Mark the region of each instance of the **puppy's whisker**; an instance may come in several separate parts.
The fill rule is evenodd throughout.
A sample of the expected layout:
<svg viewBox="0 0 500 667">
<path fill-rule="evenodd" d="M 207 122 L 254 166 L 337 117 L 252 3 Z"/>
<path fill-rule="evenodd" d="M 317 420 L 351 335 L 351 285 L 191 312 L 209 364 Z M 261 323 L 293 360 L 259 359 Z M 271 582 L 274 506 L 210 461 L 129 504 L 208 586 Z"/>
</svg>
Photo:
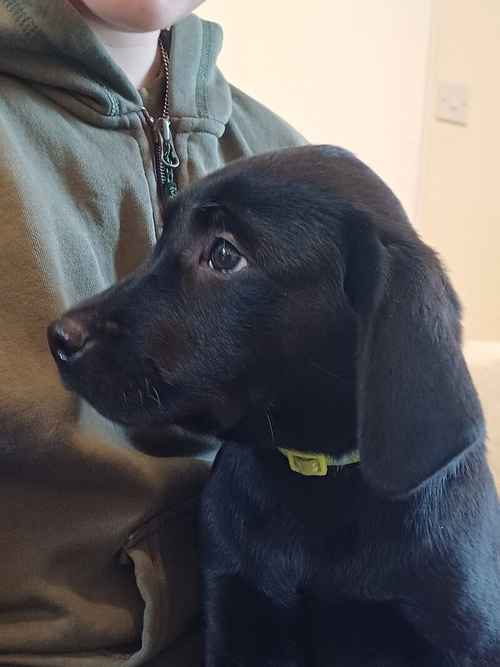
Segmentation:
<svg viewBox="0 0 500 667">
<path fill-rule="evenodd" d="M 139 398 L 139 402 L 141 407 L 144 407 L 144 395 L 141 389 L 139 388 L 138 387 L 137 392 Z"/>
<path fill-rule="evenodd" d="M 155 402 L 159 408 L 163 409 L 164 407 L 161 401 L 158 390 L 156 388 L 148 379 L 147 377 L 144 377 L 144 382 L 146 393 L 146 397 L 149 398 Z M 144 407 L 144 402 L 142 401 L 141 405 Z"/>
<path fill-rule="evenodd" d="M 271 435 L 271 440 L 273 447 L 275 444 L 275 436 L 273 427 L 272 422 L 271 416 L 269 412 L 266 412 L 266 415 L 270 431 Z"/>
<path fill-rule="evenodd" d="M 310 365 L 314 368 L 320 371 L 325 375 L 333 379 L 338 380 L 342 379 L 342 375 L 334 373 L 323 367 L 319 364 L 316 362 L 310 362 Z"/>
<path fill-rule="evenodd" d="M 153 393 L 153 395 L 149 394 L 155 401 L 159 408 L 164 408 L 160 398 L 159 393 L 155 386 L 151 384 L 151 390 Z"/>
</svg>

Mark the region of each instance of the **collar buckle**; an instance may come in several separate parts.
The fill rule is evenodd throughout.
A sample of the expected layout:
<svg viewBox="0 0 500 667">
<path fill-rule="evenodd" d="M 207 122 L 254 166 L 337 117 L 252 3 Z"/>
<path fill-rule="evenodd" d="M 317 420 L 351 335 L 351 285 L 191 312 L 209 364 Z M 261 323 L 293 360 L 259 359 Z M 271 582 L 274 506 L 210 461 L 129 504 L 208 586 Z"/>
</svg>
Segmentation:
<svg viewBox="0 0 500 667">
<path fill-rule="evenodd" d="M 305 453 L 288 450 L 280 450 L 284 453 L 288 460 L 291 470 L 305 476 L 326 476 L 328 471 L 328 463 L 327 456 L 323 454 L 309 453 Z"/>
</svg>

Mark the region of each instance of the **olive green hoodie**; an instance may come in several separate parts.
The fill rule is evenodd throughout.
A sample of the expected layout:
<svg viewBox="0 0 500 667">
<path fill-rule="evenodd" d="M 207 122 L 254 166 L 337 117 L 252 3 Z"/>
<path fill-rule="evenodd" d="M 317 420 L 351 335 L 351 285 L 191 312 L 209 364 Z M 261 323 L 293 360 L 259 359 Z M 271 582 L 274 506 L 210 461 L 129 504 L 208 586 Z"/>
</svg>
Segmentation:
<svg viewBox="0 0 500 667">
<path fill-rule="evenodd" d="M 95 667 L 122 665 L 193 666 L 200 663 L 195 628 L 199 607 L 195 519 L 198 498 L 207 474 L 207 464 L 186 455 L 154 456 L 137 451 L 120 429 L 98 416 L 88 405 L 63 389 L 46 346 L 45 330 L 48 323 L 70 305 L 102 289 L 136 267 L 149 252 L 162 225 L 152 149 L 152 136 L 142 98 L 74 9 L 66 0 L 0 0 L 0 666 Z M 181 161 L 175 177 L 179 188 L 237 157 L 303 142 L 302 138 L 276 116 L 226 82 L 215 63 L 223 39 L 220 27 L 189 16 L 170 32 L 171 81 L 170 104 L 176 149 Z"/>
</svg>

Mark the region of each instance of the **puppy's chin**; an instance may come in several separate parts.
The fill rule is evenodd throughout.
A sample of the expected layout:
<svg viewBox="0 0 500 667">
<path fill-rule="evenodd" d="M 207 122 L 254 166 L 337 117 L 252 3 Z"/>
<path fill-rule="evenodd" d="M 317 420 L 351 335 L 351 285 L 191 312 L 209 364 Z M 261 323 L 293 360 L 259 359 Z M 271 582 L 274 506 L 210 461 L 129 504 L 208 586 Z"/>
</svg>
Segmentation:
<svg viewBox="0 0 500 667">
<path fill-rule="evenodd" d="M 173 424 L 163 426 L 131 428 L 126 430 L 130 440 L 136 448 L 152 456 L 195 456 L 216 450 L 220 446 L 221 442 L 216 436 L 195 431 L 185 427 Z"/>
</svg>

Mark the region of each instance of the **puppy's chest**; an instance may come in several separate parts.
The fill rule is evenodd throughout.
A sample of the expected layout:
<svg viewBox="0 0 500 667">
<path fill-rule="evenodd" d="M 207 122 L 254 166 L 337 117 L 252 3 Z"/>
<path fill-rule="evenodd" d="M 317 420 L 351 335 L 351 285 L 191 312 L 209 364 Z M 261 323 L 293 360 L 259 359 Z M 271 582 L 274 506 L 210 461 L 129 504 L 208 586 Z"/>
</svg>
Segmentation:
<svg viewBox="0 0 500 667">
<path fill-rule="evenodd" d="M 284 597 L 298 590 L 321 589 L 329 595 L 345 593 L 351 595 L 378 585 L 367 581 L 368 563 L 377 547 L 382 514 L 375 509 L 373 501 L 367 497 L 356 468 L 322 478 L 306 478 L 289 470 L 280 458 L 269 456 L 263 465 L 261 458 L 230 452 L 221 457 L 207 489 L 205 505 L 211 517 L 208 540 L 214 561 L 222 568 L 225 559 L 227 567 L 242 574 L 264 590 L 280 591 Z"/>
</svg>

